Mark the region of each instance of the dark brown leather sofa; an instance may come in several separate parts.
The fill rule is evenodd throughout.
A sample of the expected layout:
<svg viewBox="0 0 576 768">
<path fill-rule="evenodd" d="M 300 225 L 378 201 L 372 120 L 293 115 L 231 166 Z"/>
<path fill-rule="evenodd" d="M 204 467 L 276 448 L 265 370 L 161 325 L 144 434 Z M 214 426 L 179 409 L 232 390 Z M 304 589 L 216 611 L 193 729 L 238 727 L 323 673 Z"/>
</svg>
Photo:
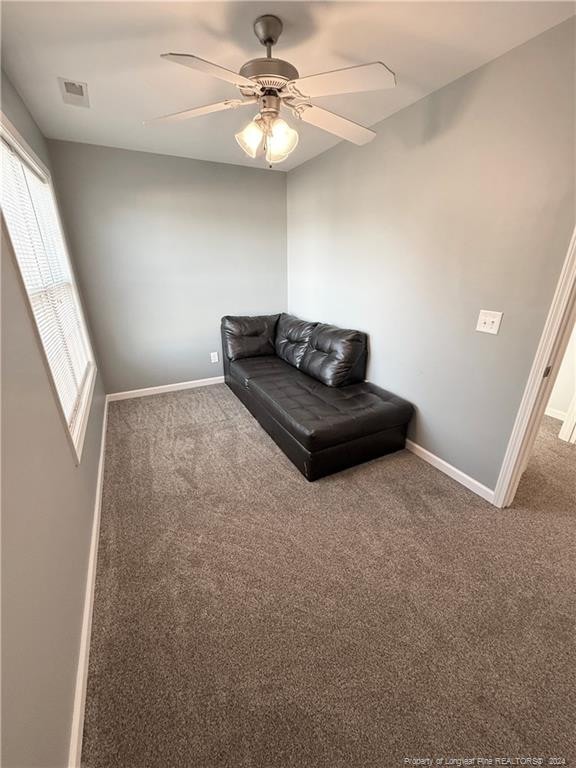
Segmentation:
<svg viewBox="0 0 576 768">
<path fill-rule="evenodd" d="M 367 360 L 367 334 L 320 323 L 307 322 L 286 314 L 261 316 L 224 316 L 221 325 L 225 381 L 304 476 L 310 481 L 403 448 L 407 429 L 414 409 L 410 403 L 364 380 Z"/>
</svg>

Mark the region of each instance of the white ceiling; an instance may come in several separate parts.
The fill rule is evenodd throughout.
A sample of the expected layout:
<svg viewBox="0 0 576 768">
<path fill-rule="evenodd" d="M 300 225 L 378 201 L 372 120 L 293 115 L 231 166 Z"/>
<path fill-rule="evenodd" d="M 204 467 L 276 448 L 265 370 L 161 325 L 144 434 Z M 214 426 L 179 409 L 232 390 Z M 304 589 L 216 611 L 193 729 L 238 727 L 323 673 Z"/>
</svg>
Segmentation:
<svg viewBox="0 0 576 768">
<path fill-rule="evenodd" d="M 252 30 L 253 20 L 262 13 L 276 13 L 286 25 L 275 55 L 293 62 L 302 76 L 380 59 L 398 74 L 396 90 L 320 98 L 315 103 L 369 126 L 573 15 L 573 2 L 261 2 L 2 2 L 2 64 L 47 137 L 237 164 L 263 165 L 244 156 L 232 136 L 253 116 L 249 109 L 218 113 L 175 124 L 143 126 L 143 120 L 238 95 L 234 86 L 160 59 L 161 52 L 190 52 L 236 71 L 248 59 L 265 55 Z M 336 144 L 337 139 L 312 126 L 297 123 L 301 138 L 297 150 L 278 169 L 289 170 Z M 60 77 L 88 82 L 90 109 L 63 104 L 56 79 Z"/>
</svg>

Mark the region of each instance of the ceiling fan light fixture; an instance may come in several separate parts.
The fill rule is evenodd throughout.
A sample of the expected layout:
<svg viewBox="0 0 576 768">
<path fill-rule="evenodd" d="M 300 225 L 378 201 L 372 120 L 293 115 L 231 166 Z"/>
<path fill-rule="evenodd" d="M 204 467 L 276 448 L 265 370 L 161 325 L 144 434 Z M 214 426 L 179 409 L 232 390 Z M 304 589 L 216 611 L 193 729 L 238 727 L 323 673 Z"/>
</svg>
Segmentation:
<svg viewBox="0 0 576 768">
<path fill-rule="evenodd" d="M 254 159 L 257 155 L 263 141 L 265 134 L 260 125 L 258 117 L 253 120 L 241 131 L 235 135 L 235 139 L 244 152 L 250 157 Z"/>
<path fill-rule="evenodd" d="M 246 154 L 253 159 L 263 152 L 268 163 L 275 164 L 284 161 L 297 146 L 299 139 L 297 131 L 292 128 L 282 118 L 265 115 L 256 116 L 244 129 L 235 135 L 236 141 Z"/>
<path fill-rule="evenodd" d="M 281 118 L 276 118 L 270 123 L 266 139 L 266 161 L 272 164 L 282 162 L 294 151 L 298 144 L 299 138 L 298 132 L 292 128 Z"/>
</svg>

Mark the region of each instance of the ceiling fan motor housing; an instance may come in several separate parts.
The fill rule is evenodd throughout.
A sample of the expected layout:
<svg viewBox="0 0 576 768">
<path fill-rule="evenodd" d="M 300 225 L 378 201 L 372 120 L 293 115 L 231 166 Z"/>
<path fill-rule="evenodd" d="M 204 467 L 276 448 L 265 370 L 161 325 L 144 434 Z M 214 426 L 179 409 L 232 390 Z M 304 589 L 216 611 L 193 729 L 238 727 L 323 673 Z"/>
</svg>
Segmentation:
<svg viewBox="0 0 576 768">
<path fill-rule="evenodd" d="M 248 61 L 244 64 L 240 70 L 239 74 L 258 83 L 266 90 L 280 91 L 286 83 L 299 77 L 298 71 L 293 65 L 286 61 L 274 58 L 259 58 Z M 250 89 L 239 88 L 244 95 L 250 95 Z"/>
</svg>

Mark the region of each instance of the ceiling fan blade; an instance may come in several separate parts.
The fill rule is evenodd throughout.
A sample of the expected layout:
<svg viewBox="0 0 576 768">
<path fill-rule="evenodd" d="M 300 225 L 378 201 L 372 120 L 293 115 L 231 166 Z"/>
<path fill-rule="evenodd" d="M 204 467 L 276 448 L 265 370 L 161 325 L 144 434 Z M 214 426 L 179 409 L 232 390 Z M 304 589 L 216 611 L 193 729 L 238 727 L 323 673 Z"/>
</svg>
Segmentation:
<svg viewBox="0 0 576 768">
<path fill-rule="evenodd" d="M 246 88 L 250 88 L 256 92 L 260 92 L 261 88 L 257 83 L 239 74 L 220 66 L 202 59 L 192 54 L 165 53 L 160 56 L 169 61 L 194 69 L 203 73 L 228 82 L 238 87 Z"/>
<path fill-rule="evenodd" d="M 295 115 L 305 122 L 315 126 L 353 143 L 359 145 L 366 144 L 376 136 L 375 132 L 343 117 L 322 108 L 312 105 L 299 105 L 291 108 Z"/>
<path fill-rule="evenodd" d="M 235 109 L 239 107 L 252 104 L 257 103 L 257 97 L 243 99 L 231 99 L 220 102 L 189 109 L 155 118 L 150 121 L 146 121 L 146 123 L 163 121 L 168 122 L 176 122 L 224 110 Z"/>
<path fill-rule="evenodd" d="M 341 69 L 305 77 L 289 82 L 286 87 L 290 93 L 303 97 L 317 97 L 329 95 L 369 91 L 392 88 L 396 85 L 395 74 L 380 61 L 367 64 Z"/>
</svg>

